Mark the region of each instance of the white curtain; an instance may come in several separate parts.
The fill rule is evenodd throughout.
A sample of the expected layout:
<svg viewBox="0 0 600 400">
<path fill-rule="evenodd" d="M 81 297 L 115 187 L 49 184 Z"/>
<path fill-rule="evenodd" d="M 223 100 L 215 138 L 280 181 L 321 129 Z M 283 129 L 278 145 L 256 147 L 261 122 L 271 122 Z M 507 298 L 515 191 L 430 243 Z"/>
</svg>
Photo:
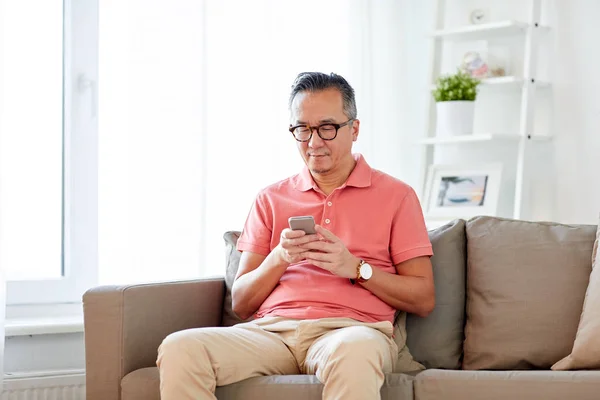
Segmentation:
<svg viewBox="0 0 600 400">
<path fill-rule="evenodd" d="M 1 265 L 0 268 L 0 394 L 3 390 L 4 364 L 4 349 L 5 333 L 4 326 L 6 311 L 6 286 Z"/>
<path fill-rule="evenodd" d="M 0 394 L 3 390 L 4 366 L 4 350 L 5 332 L 4 328 L 6 309 L 6 287 L 4 273 L 4 266 L 0 264 Z M 0 0 L 0 86 L 4 80 L 4 69 L 2 59 L 4 52 L 3 43 L 4 45 L 4 31 L 2 28 L 4 25 L 4 0 Z M 4 114 L 4 99 L 2 95 L 0 95 L 0 134 L 3 129 Z"/>
<path fill-rule="evenodd" d="M 421 150 L 413 144 L 420 133 L 417 129 L 426 90 L 426 25 L 422 19 L 425 9 L 411 1 L 327 0 L 284 1 L 278 0 L 175 0 L 168 2 L 140 0 L 100 0 L 100 60 L 99 243 L 100 283 L 122 283 L 224 274 L 223 232 L 241 229 L 255 195 L 263 187 L 297 172 L 302 163 L 288 130 L 288 92 L 295 76 L 302 71 L 336 72 L 346 77 L 356 90 L 361 134 L 354 151 L 364 153 L 370 164 L 414 184 Z M 407 58 L 407 49 L 415 50 L 411 59 Z"/>
</svg>

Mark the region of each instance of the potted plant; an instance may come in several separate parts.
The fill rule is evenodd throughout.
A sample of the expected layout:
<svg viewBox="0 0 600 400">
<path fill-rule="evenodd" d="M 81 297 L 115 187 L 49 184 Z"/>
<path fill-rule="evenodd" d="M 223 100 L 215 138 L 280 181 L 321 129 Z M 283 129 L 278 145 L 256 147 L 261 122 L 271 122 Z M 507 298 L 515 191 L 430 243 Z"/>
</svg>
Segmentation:
<svg viewBox="0 0 600 400">
<path fill-rule="evenodd" d="M 474 105 L 477 94 L 477 86 L 481 83 L 478 79 L 472 77 L 467 73 L 459 69 L 455 74 L 445 75 L 441 76 L 437 79 L 436 86 L 432 93 L 436 101 L 436 110 L 437 114 L 436 133 L 437 136 L 461 135 L 472 134 L 474 114 Z"/>
</svg>

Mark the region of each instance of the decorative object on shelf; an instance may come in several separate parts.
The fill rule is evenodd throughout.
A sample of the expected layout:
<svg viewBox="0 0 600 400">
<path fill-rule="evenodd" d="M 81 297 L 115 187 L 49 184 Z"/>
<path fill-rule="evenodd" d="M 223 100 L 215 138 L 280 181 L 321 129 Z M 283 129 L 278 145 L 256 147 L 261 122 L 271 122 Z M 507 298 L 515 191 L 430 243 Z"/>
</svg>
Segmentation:
<svg viewBox="0 0 600 400">
<path fill-rule="evenodd" d="M 497 61 L 491 59 L 487 54 L 474 51 L 470 51 L 464 55 L 460 69 L 471 77 L 481 79 L 505 76 L 506 74 L 506 68 Z"/>
<path fill-rule="evenodd" d="M 430 166 L 428 173 L 424 202 L 426 219 L 440 219 L 469 218 L 480 215 L 496 216 L 502 172 L 502 164 L 498 163 L 481 165 L 443 165 L 435 164 Z"/>
<path fill-rule="evenodd" d="M 477 87 L 480 81 L 459 69 L 455 74 L 441 76 L 437 79 L 436 86 L 432 93 L 436 101 L 437 120 L 436 127 L 436 136 L 448 136 L 470 134 L 472 133 L 474 114 L 474 103 L 477 93 Z"/>
<path fill-rule="evenodd" d="M 480 24 L 484 23 L 489 22 L 489 13 L 485 11 L 487 10 L 481 9 L 475 9 L 470 13 L 469 17 L 469 21 L 473 24 Z"/>
<path fill-rule="evenodd" d="M 470 51 L 464 55 L 460 69 L 462 71 L 474 78 L 481 79 L 505 76 L 506 74 L 506 68 L 498 61 L 494 59 L 486 53 L 482 53 L 477 51 Z"/>
</svg>

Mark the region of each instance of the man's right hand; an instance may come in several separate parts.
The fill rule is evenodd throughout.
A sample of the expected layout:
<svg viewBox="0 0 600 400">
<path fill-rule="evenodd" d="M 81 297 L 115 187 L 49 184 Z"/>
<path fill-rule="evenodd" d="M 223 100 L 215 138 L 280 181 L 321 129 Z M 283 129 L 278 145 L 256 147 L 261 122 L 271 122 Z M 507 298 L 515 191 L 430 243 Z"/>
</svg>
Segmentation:
<svg viewBox="0 0 600 400">
<path fill-rule="evenodd" d="M 317 234 L 307 234 L 301 230 L 292 230 L 287 228 L 282 231 L 279 244 L 276 248 L 280 259 L 283 263 L 290 264 L 299 262 L 305 259 L 304 253 L 309 250 L 302 247 L 303 244 L 321 240 Z"/>
<path fill-rule="evenodd" d="M 250 317 L 262 304 L 277 284 L 289 265 L 305 259 L 303 253 L 310 250 L 301 246 L 306 243 L 320 240 L 317 234 L 308 235 L 303 231 L 286 228 L 282 231 L 279 244 L 266 256 L 246 251 L 242 252 L 238 271 L 232 287 L 232 308 L 237 315 L 244 320 Z"/>
</svg>

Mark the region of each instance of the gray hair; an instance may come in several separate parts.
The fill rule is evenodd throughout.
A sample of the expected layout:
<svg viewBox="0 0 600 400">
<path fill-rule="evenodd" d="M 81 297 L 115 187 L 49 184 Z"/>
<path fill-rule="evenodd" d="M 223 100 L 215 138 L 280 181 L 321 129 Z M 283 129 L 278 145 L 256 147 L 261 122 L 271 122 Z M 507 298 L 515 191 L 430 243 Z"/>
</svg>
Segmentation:
<svg viewBox="0 0 600 400">
<path fill-rule="evenodd" d="M 357 118 L 357 111 L 354 90 L 346 80 L 341 76 L 334 73 L 326 74 L 318 72 L 303 72 L 298 75 L 293 83 L 289 101 L 289 106 L 290 112 L 295 96 L 301 92 L 315 92 L 333 88 L 338 90 L 342 96 L 344 113 L 348 118 L 353 119 Z"/>
</svg>

